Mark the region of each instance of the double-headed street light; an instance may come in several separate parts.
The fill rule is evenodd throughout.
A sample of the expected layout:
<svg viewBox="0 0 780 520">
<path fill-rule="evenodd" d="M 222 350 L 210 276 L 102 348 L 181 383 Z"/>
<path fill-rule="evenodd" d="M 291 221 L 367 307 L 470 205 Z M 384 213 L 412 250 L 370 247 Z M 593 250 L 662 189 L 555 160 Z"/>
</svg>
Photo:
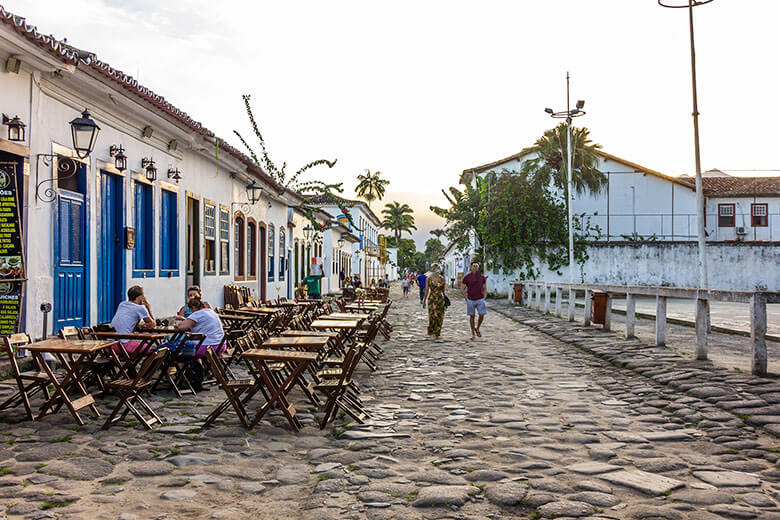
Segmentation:
<svg viewBox="0 0 780 520">
<path fill-rule="evenodd" d="M 570 109 L 570 87 L 569 89 L 570 77 L 568 71 L 566 76 L 567 96 L 567 107 L 565 111 L 556 112 L 550 108 L 545 108 L 545 112 L 555 119 L 565 119 L 567 124 L 567 153 L 566 157 L 567 167 L 567 196 L 568 218 L 569 258 L 569 279 L 570 283 L 575 283 L 574 266 L 574 251 L 572 205 L 573 177 L 573 160 L 571 130 L 571 125 L 573 117 L 579 117 L 585 115 L 584 109 L 585 100 L 578 100 L 574 109 Z"/>
</svg>

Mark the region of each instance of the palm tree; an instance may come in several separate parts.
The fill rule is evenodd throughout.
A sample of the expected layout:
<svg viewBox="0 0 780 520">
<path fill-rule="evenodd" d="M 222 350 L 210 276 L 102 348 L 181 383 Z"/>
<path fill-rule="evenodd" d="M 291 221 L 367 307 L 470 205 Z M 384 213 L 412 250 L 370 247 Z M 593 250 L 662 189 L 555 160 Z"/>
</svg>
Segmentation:
<svg viewBox="0 0 780 520">
<path fill-rule="evenodd" d="M 385 194 L 386 186 L 389 185 L 389 181 L 381 178 L 381 172 L 377 171 L 372 174 L 370 170 L 366 169 L 364 174 L 357 174 L 358 184 L 355 189 L 357 195 L 367 201 L 370 205 L 373 200 L 381 200 Z"/>
<path fill-rule="evenodd" d="M 567 131 L 565 123 L 561 123 L 554 128 L 548 130 L 532 146 L 523 150 L 521 154 L 533 154 L 537 156 L 523 162 L 522 168 L 532 182 L 542 187 L 553 185 L 562 190 L 568 204 L 567 157 Z M 574 190 L 578 195 L 585 192 L 598 193 L 607 187 L 608 178 L 596 168 L 600 159 L 597 151 L 602 146 L 591 142 L 588 129 L 572 127 L 572 138 L 573 158 L 572 181 Z"/>
<path fill-rule="evenodd" d="M 411 234 L 412 230 L 416 230 L 415 222 L 412 210 L 409 205 L 405 203 L 401 205 L 396 200 L 391 204 L 386 204 L 382 212 L 384 218 L 382 222 L 382 227 L 386 229 L 392 230 L 395 238 L 395 242 L 397 245 L 403 232 L 407 232 Z"/>
</svg>

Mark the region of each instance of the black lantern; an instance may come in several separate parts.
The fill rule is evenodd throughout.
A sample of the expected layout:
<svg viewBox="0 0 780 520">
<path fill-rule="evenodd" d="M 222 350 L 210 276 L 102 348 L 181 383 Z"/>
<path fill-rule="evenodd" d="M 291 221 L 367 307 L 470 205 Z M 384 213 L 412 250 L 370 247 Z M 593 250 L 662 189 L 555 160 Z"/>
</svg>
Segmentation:
<svg viewBox="0 0 780 520">
<path fill-rule="evenodd" d="M 344 238 L 342 237 L 340 237 L 337 241 L 338 248 L 341 249 L 343 246 L 345 242 Z"/>
<path fill-rule="evenodd" d="M 72 130 L 73 146 L 79 158 L 84 159 L 93 151 L 100 128 L 90 117 L 89 111 L 85 108 L 81 117 L 73 119 L 70 123 Z"/>
<path fill-rule="evenodd" d="M 25 139 L 25 125 L 17 115 L 11 118 L 3 114 L 2 123 L 8 126 L 8 141 L 23 142 Z"/>
<path fill-rule="evenodd" d="M 167 175 L 169 179 L 173 179 L 178 184 L 179 180 L 181 180 L 181 173 L 179 169 L 177 168 L 169 168 L 167 172 Z"/>
<path fill-rule="evenodd" d="M 307 242 L 310 241 L 314 228 L 309 224 L 303 228 L 304 237 Z"/>
<path fill-rule="evenodd" d="M 145 169 L 146 173 L 146 177 L 148 181 L 153 182 L 156 180 L 157 173 L 157 169 L 154 162 L 153 158 L 143 158 L 141 162 L 141 166 Z"/>
<path fill-rule="evenodd" d="M 114 157 L 115 163 L 115 167 L 118 171 L 123 172 L 127 169 L 127 157 L 124 153 L 124 148 L 120 145 L 111 145 L 109 151 L 111 157 Z"/>
<path fill-rule="evenodd" d="M 262 194 L 263 188 L 255 181 L 251 181 L 253 182 L 246 186 L 246 190 L 249 201 L 254 204 L 260 200 Z"/>
</svg>

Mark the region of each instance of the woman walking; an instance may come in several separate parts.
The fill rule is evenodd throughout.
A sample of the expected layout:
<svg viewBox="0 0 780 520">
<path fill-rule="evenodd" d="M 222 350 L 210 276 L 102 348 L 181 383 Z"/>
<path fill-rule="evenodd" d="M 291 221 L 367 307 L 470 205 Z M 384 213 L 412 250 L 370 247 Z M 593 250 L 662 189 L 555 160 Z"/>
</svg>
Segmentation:
<svg viewBox="0 0 780 520">
<path fill-rule="evenodd" d="M 441 273 L 441 269 L 438 263 L 434 263 L 431 267 L 431 271 L 426 279 L 425 292 L 423 298 L 422 307 L 425 308 L 427 303 L 429 316 L 429 323 L 427 331 L 427 335 L 438 338 L 440 335 L 445 312 L 445 292 L 446 283 Z"/>
</svg>

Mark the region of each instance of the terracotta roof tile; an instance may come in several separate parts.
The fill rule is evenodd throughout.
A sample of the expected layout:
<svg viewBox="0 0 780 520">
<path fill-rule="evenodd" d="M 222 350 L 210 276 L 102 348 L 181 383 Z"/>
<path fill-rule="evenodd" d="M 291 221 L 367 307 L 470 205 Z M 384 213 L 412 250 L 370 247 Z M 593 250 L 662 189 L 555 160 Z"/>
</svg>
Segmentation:
<svg viewBox="0 0 780 520">
<path fill-rule="evenodd" d="M 780 177 L 704 177 L 703 182 L 705 195 L 718 196 L 780 196 Z"/>
</svg>

